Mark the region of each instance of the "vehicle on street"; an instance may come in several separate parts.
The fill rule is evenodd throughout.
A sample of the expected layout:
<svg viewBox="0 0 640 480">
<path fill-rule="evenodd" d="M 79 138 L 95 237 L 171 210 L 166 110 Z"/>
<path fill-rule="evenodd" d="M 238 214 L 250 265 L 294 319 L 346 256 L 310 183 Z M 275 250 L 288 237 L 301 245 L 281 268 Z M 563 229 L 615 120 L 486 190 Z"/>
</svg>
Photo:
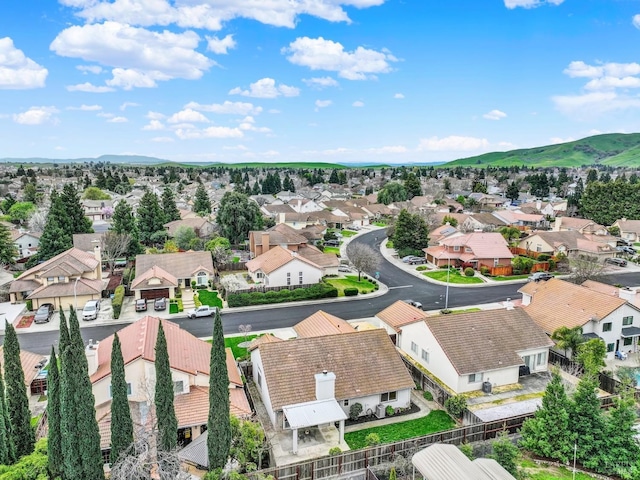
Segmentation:
<svg viewBox="0 0 640 480">
<path fill-rule="evenodd" d="M 409 259 L 407 263 L 410 265 L 415 265 L 424 264 L 426 263 L 426 259 L 422 257 L 414 256 L 413 257 Z"/>
<path fill-rule="evenodd" d="M 82 317 L 85 321 L 97 319 L 98 313 L 100 309 L 100 300 L 89 300 L 85 305 L 82 311 Z"/>
<path fill-rule="evenodd" d="M 535 272 L 528 277 L 528 281 L 532 281 L 537 282 L 542 281 L 546 281 L 550 279 L 554 278 L 554 275 L 550 273 L 546 272 Z"/>
<path fill-rule="evenodd" d="M 616 266 L 625 267 L 627 266 L 627 261 L 621 258 L 606 258 L 604 261 L 605 264 L 611 264 Z"/>
<path fill-rule="evenodd" d="M 156 298 L 154 302 L 154 310 L 157 311 L 161 311 L 166 309 L 167 301 L 166 303 L 166 298 Z"/>
<path fill-rule="evenodd" d="M 49 303 L 45 303 L 40 306 L 36 312 L 34 318 L 34 323 L 45 323 L 49 322 L 55 310 L 53 304 Z"/>
<path fill-rule="evenodd" d="M 207 305 L 203 305 L 199 307 L 191 310 L 187 313 L 187 317 L 191 319 L 199 317 L 213 316 L 216 313 L 217 307 L 212 307 Z"/>
<path fill-rule="evenodd" d="M 404 302 L 414 307 L 422 310 L 423 309 L 423 305 L 419 302 L 409 299 L 405 299 Z"/>
<path fill-rule="evenodd" d="M 136 312 L 143 311 L 147 311 L 147 303 L 146 299 L 137 299 L 135 302 L 135 310 Z"/>
</svg>

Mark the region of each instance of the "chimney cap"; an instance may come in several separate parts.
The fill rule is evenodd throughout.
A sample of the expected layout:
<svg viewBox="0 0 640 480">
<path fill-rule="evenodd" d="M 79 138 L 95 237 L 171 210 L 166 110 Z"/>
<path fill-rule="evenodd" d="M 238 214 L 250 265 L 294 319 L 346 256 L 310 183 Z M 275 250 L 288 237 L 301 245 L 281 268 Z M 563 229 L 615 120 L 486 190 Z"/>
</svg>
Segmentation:
<svg viewBox="0 0 640 480">
<path fill-rule="evenodd" d="M 329 374 L 328 373 L 328 372 L 326 369 L 321 372 L 325 375 Z"/>
</svg>

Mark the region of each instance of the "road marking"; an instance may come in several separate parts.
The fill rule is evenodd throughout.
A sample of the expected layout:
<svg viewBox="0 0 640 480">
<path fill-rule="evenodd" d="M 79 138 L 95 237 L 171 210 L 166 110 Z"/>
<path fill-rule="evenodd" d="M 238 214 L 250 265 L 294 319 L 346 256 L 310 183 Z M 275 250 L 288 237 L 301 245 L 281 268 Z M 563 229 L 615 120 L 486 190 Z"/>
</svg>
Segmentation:
<svg viewBox="0 0 640 480">
<path fill-rule="evenodd" d="M 389 287 L 388 290 L 404 288 L 411 288 L 414 286 L 412 285 L 405 285 L 403 286 L 399 286 Z"/>
</svg>

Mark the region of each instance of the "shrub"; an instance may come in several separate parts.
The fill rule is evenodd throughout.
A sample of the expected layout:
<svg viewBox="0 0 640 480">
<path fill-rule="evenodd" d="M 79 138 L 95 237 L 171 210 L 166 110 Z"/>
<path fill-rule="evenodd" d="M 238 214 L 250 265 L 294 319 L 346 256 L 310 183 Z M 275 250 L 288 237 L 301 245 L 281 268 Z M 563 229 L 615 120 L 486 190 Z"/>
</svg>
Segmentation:
<svg viewBox="0 0 640 480">
<path fill-rule="evenodd" d="M 191 282 L 191 288 L 194 289 L 196 288 L 196 282 L 197 281 L 193 280 Z"/>
<path fill-rule="evenodd" d="M 175 291 L 175 298 L 182 298 L 182 293 L 180 287 L 177 287 Z"/>
<path fill-rule="evenodd" d="M 361 404 L 357 402 L 353 404 L 352 404 L 349 411 L 349 418 L 352 420 L 357 420 L 358 418 L 362 412 L 363 408 L 362 404 Z"/>
<path fill-rule="evenodd" d="M 555 270 L 556 266 L 556 261 L 552 258 L 551 257 L 548 261 L 549 265 L 549 270 L 551 271 Z"/>
<path fill-rule="evenodd" d="M 193 296 L 193 297 L 195 308 L 202 306 L 202 302 L 199 300 L 199 296 L 196 292 Z"/>
<path fill-rule="evenodd" d="M 391 416 L 395 414 L 395 410 L 391 405 L 387 405 L 385 409 L 385 412 L 386 416 Z"/>
<path fill-rule="evenodd" d="M 548 261 L 551 257 L 550 255 L 546 254 L 539 254 L 537 258 L 538 261 L 543 262 Z"/>
<path fill-rule="evenodd" d="M 444 406 L 447 412 L 452 416 L 456 418 L 461 418 L 464 412 L 467 407 L 467 398 L 463 395 L 457 395 L 447 399 Z"/>
<path fill-rule="evenodd" d="M 330 456 L 334 456 L 339 454 L 342 452 L 340 448 L 336 446 L 329 449 L 329 454 Z"/>
<path fill-rule="evenodd" d="M 474 460 L 473 447 L 470 443 L 462 443 L 459 447 L 459 448 L 466 457 L 473 461 Z"/>
<path fill-rule="evenodd" d="M 395 467 L 391 467 L 391 469 L 389 475 L 389 480 L 397 480 L 397 473 Z"/>
<path fill-rule="evenodd" d="M 33 310 L 33 306 L 32 301 L 33 300 L 29 299 L 27 300 L 26 301 L 26 307 L 28 311 L 32 311 Z"/>
<path fill-rule="evenodd" d="M 474 276 L 475 274 L 474 268 L 468 267 L 464 269 L 464 272 L 465 276 L 470 277 Z"/>
<path fill-rule="evenodd" d="M 491 269 L 490 271 L 489 267 L 485 266 L 481 266 L 480 271 L 482 275 L 486 275 L 490 274 Z"/>
<path fill-rule="evenodd" d="M 417 249 L 407 248 L 402 248 L 397 251 L 399 259 L 409 255 L 423 257 L 425 255 L 423 251 Z"/>
<path fill-rule="evenodd" d="M 118 319 L 120 315 L 124 298 L 125 292 L 125 288 L 122 284 L 116 287 L 114 293 L 114 297 L 112 302 L 113 316 L 114 319 Z"/>
<path fill-rule="evenodd" d="M 428 401 L 433 401 L 433 395 L 431 391 L 425 390 L 423 394 L 423 397 Z"/>
<path fill-rule="evenodd" d="M 369 433 L 365 438 L 365 444 L 368 446 L 375 446 L 380 444 L 381 442 L 380 436 L 376 433 Z"/>
<path fill-rule="evenodd" d="M 338 296 L 338 290 L 334 287 L 328 284 L 320 283 L 311 287 L 292 290 L 271 291 L 264 293 L 260 292 L 256 292 L 236 294 L 229 294 L 227 299 L 229 307 L 236 307 L 287 302 L 295 300 L 308 300 L 326 298 L 334 298 Z"/>
<path fill-rule="evenodd" d="M 349 287 L 344 289 L 344 295 L 347 296 L 354 296 L 358 295 L 359 291 L 358 288 L 353 287 Z"/>
<path fill-rule="evenodd" d="M 420 266 L 416 267 L 416 271 L 422 271 L 427 270 L 428 267 L 424 265 L 418 265 Z"/>
</svg>

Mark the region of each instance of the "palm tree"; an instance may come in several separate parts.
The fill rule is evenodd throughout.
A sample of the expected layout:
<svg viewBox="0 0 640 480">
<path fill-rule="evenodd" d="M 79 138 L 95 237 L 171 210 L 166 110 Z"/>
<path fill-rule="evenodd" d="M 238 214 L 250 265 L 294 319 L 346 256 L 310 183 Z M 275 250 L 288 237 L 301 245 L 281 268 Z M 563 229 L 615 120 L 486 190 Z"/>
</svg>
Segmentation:
<svg viewBox="0 0 640 480">
<path fill-rule="evenodd" d="M 551 339 L 556 342 L 557 347 L 564 350 L 566 357 L 567 355 L 567 350 L 571 350 L 571 358 L 573 359 L 576 353 L 578 346 L 585 341 L 585 340 L 582 334 L 582 327 L 579 326 L 571 328 L 563 326 L 555 330 L 551 335 Z"/>
</svg>

